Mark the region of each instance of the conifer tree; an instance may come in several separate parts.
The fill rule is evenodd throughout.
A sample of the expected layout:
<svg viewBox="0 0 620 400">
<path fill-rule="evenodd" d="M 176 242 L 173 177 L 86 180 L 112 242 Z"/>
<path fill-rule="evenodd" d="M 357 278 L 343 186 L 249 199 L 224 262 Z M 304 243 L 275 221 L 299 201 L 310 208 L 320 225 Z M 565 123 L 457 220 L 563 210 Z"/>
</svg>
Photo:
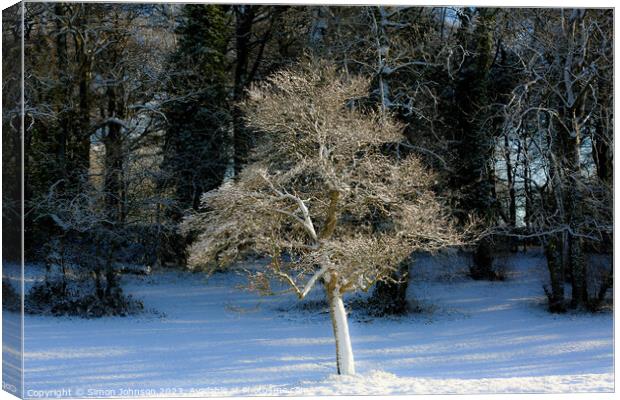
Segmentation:
<svg viewBox="0 0 620 400">
<path fill-rule="evenodd" d="M 201 194 L 218 186 L 223 180 L 228 161 L 229 143 L 228 133 L 230 117 L 228 110 L 228 71 L 229 65 L 226 54 L 231 32 L 229 17 L 224 6 L 216 5 L 189 4 L 183 7 L 183 20 L 178 28 L 179 44 L 170 61 L 172 71 L 168 83 L 169 99 L 165 109 L 167 124 L 165 136 L 163 169 L 168 172 L 168 179 L 162 183 L 164 187 L 172 187 L 176 194 L 176 198 L 181 208 L 198 208 Z"/>
<path fill-rule="evenodd" d="M 452 186 L 460 192 L 456 206 L 461 218 L 466 218 L 471 212 L 483 221 L 490 223 L 494 217 L 493 213 L 496 208 L 494 181 L 493 151 L 494 145 L 493 132 L 488 123 L 490 97 L 489 88 L 489 81 L 493 57 L 493 37 L 494 11 L 490 9 L 481 9 L 473 10 L 466 8 L 461 16 L 460 36 L 462 41 L 468 45 L 470 56 L 465 58 L 458 74 L 454 89 L 453 115 L 451 123 L 456 144 L 455 149 L 457 173 L 452 176 Z M 476 279 L 493 279 L 497 277 L 492 268 L 493 256 L 492 244 L 489 238 L 482 238 L 474 253 L 471 275 Z"/>
</svg>

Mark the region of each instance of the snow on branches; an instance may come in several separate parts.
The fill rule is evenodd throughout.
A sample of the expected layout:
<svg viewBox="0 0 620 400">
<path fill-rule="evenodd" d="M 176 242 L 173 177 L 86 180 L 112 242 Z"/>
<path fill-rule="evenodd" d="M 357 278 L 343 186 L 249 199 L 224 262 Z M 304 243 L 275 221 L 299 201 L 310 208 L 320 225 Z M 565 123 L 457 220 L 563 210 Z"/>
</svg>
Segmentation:
<svg viewBox="0 0 620 400">
<path fill-rule="evenodd" d="M 205 212 L 187 221 L 186 226 L 200 231 L 200 236 L 190 250 L 190 265 L 197 267 L 228 264 L 251 252 L 271 257 L 270 271 L 273 276 L 290 284 L 302 298 L 306 293 L 304 281 L 316 282 L 316 269 L 323 275 L 335 272 L 342 292 L 368 288 L 379 279 L 386 279 L 392 269 L 413 251 L 430 251 L 462 243 L 462 238 L 450 221 L 448 211 L 430 190 L 435 178 L 414 155 L 400 159 L 386 151 L 386 145 L 397 143 L 402 137 L 402 127 L 392 119 L 361 108 L 358 104 L 368 92 L 369 81 L 361 77 L 343 80 L 332 65 L 314 64 L 278 72 L 265 82 L 252 88 L 243 107 L 248 125 L 261 133 L 252 161 L 235 180 L 202 196 Z"/>
<path fill-rule="evenodd" d="M 332 65 L 317 63 L 280 71 L 264 82 L 251 88 L 247 101 L 242 105 L 248 126 L 261 133 L 251 161 L 236 179 L 203 196 L 204 212 L 186 221 L 186 228 L 201 232 L 190 250 L 189 264 L 196 269 L 227 265 L 251 253 L 266 256 L 271 260 L 267 270 L 257 275 L 264 285 L 266 274 L 287 284 L 302 299 L 319 280 L 326 286 L 336 333 L 347 331 L 342 325 L 342 294 L 350 291 L 367 290 L 378 280 L 388 279 L 391 272 L 414 251 L 430 251 L 462 243 L 462 235 L 453 227 L 448 211 L 430 190 L 435 178 L 413 154 L 402 159 L 388 150 L 401 140 L 403 127 L 388 116 L 360 107 L 369 91 L 369 81 L 361 76 L 344 81 Z M 344 343 L 345 350 L 338 349 L 339 371 L 346 373 L 353 371 L 352 359 L 346 350 L 350 345 L 349 338 L 337 338 L 337 342 Z"/>
</svg>

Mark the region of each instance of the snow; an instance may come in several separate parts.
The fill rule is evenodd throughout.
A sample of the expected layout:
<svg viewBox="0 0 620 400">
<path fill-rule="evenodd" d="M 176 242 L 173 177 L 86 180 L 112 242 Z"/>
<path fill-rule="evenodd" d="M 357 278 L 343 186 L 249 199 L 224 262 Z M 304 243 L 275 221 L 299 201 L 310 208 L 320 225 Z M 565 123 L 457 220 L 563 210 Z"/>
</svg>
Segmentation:
<svg viewBox="0 0 620 400">
<path fill-rule="evenodd" d="M 457 257 L 447 259 L 423 258 L 410 270 L 415 279 L 410 286 L 410 298 L 415 298 L 423 312 L 402 318 L 375 319 L 355 311 L 349 312 L 349 326 L 358 375 L 337 377 L 333 334 L 329 313 L 322 306 L 302 310 L 295 295 L 261 297 L 239 289 L 246 279 L 234 272 L 214 274 L 208 281 L 202 274 L 186 272 L 156 272 L 151 276 L 125 276 L 122 281 L 126 292 L 143 300 L 148 311 L 140 316 L 96 319 L 62 318 L 28 315 L 25 319 L 25 396 L 39 396 L 46 391 L 71 391 L 69 396 L 175 396 L 282 395 L 468 393 L 610 392 L 614 390 L 613 357 L 613 313 L 552 315 L 545 311 L 542 284 L 546 278 L 543 257 L 535 253 L 505 259 L 508 280 L 501 282 L 471 281 L 458 273 L 465 267 L 464 261 Z M 29 286 L 41 271 L 29 264 L 27 272 Z M 324 293 L 317 287 L 304 302 L 319 301 Z"/>
</svg>

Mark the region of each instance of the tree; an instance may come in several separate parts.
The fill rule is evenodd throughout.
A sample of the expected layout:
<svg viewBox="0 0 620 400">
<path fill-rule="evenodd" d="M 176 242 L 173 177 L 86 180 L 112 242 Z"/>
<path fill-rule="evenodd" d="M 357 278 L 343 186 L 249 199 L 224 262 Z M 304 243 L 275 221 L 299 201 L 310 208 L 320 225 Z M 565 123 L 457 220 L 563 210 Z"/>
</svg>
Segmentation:
<svg viewBox="0 0 620 400">
<path fill-rule="evenodd" d="M 242 104 L 247 125 L 263 133 L 252 155 L 252 160 L 234 181 L 204 195 L 202 204 L 207 211 L 189 220 L 185 227 L 201 231 L 197 241 L 191 246 L 189 264 L 194 268 L 205 269 L 228 265 L 250 253 L 257 253 L 268 257 L 270 262 L 266 269 L 253 275 L 253 279 L 267 288 L 271 278 L 286 283 L 302 300 L 319 281 L 326 290 L 336 345 L 337 370 L 339 374 L 353 374 L 355 370 L 343 296 L 347 292 L 370 289 L 376 282 L 385 280 L 412 251 L 431 251 L 462 242 L 462 235 L 457 232 L 448 216 L 449 212 L 430 190 L 434 177 L 414 155 L 398 159 L 385 151 L 386 147 L 402 140 L 403 127 L 384 114 L 361 109 L 358 102 L 369 93 L 369 80 L 359 77 L 341 78 L 333 66 L 318 62 L 282 70 L 249 91 L 248 100 Z"/>
<path fill-rule="evenodd" d="M 2 200 L 3 256 L 7 259 L 19 260 L 22 256 L 21 221 L 22 210 L 21 203 L 23 188 L 21 179 L 23 175 L 22 164 L 24 160 L 21 146 L 23 137 L 21 127 L 22 114 L 21 109 L 22 104 L 21 97 L 21 73 L 22 63 L 16 62 L 3 62 L 2 68 Z M 22 12 L 20 3 L 2 11 L 2 34 L 3 56 L 4 60 L 18 60 L 21 56 Z"/>
<path fill-rule="evenodd" d="M 275 23 L 280 19 L 281 7 L 255 5 L 246 5 L 240 4 L 232 7 L 235 20 L 235 62 L 233 80 L 232 96 L 235 103 L 231 111 L 233 122 L 232 126 L 233 134 L 233 168 L 236 175 L 247 161 L 247 157 L 252 146 L 252 140 L 251 133 L 243 124 L 242 110 L 236 106 L 243 98 L 246 89 L 257 76 L 265 55 L 266 47 L 273 35 Z"/>
<path fill-rule="evenodd" d="M 524 10 L 512 16 L 515 29 L 511 46 L 518 59 L 523 80 L 514 90 L 507 107 L 510 118 L 507 128 L 518 133 L 524 142 L 527 180 L 524 184 L 526 200 L 531 206 L 527 210 L 528 237 L 537 237 L 545 247 L 550 279 L 550 288 L 545 288 L 549 299 L 549 307 L 552 312 L 564 312 L 567 307 L 596 309 L 600 304 L 611 281 L 606 278 L 593 297 L 591 290 L 592 273 L 588 271 L 585 253 L 587 244 L 604 243 L 612 232 L 612 193 L 606 170 L 612 163 L 608 150 L 611 138 L 608 128 L 610 105 L 613 95 L 599 86 L 601 82 L 608 82 L 611 65 L 611 10 L 562 10 Z M 569 278 L 572 286 L 570 304 L 566 303 L 564 296 L 564 281 Z M 522 35 L 524 28 L 529 34 Z"/>
<path fill-rule="evenodd" d="M 169 179 L 160 183 L 160 187 L 172 186 L 176 195 L 176 200 L 180 209 L 199 207 L 200 195 L 220 185 L 225 176 L 231 146 L 230 139 L 227 135 L 231 121 L 227 86 L 230 82 L 228 71 L 231 66 L 226 57 L 227 50 L 232 32 L 231 22 L 224 7 L 219 5 L 189 4 L 183 7 L 181 23 L 177 29 L 178 39 L 178 47 L 169 59 L 169 67 L 165 72 L 167 78 L 167 104 L 163 107 L 166 118 L 166 130 L 163 148 L 164 159 L 162 168 L 169 173 Z M 181 211 L 171 213 L 178 221 Z"/>
<path fill-rule="evenodd" d="M 158 81 L 164 53 L 169 55 L 170 30 L 161 25 L 154 6 L 144 5 L 40 3 L 29 3 L 25 8 L 28 34 L 25 38 L 25 95 L 28 123 L 24 132 L 25 168 L 25 217 L 26 251 L 28 259 L 41 257 L 40 249 L 67 233 L 42 213 L 41 203 L 54 187 L 57 202 L 69 202 L 87 193 L 99 200 L 86 204 L 97 208 L 105 206 L 108 217 L 107 225 L 92 226 L 93 230 L 117 231 L 119 246 L 135 248 L 155 236 L 143 234 L 159 228 L 152 229 L 156 206 L 164 202 L 152 183 L 159 171 L 152 161 L 159 158 L 158 125 L 153 117 L 158 113 L 156 100 L 162 97 Z M 155 253 L 145 251 L 144 262 Z"/>
<path fill-rule="evenodd" d="M 24 175 L 25 185 L 24 196 L 26 212 L 25 222 L 26 248 L 27 254 L 36 247 L 40 239 L 50 234 L 50 225 L 33 223 L 34 214 L 29 212 L 31 200 L 47 192 L 51 185 L 60 180 L 63 191 L 69 197 L 74 194 L 88 172 L 89 164 L 90 130 L 89 123 L 91 104 L 88 91 L 92 68 L 91 58 L 102 43 L 95 41 L 85 41 L 93 31 L 93 26 L 86 22 L 84 5 L 59 3 L 53 4 L 26 4 L 26 23 L 30 28 L 24 41 L 25 51 L 29 54 L 25 59 L 24 95 L 30 121 L 24 132 L 24 153 L 30 155 L 24 159 Z"/>
<path fill-rule="evenodd" d="M 451 55 L 460 51 L 455 45 L 454 36 L 445 29 L 445 8 L 395 7 L 316 7 L 304 19 L 312 21 L 307 28 L 310 34 L 308 47 L 317 55 L 321 54 L 341 67 L 344 73 L 362 74 L 371 77 L 371 82 L 368 103 L 380 111 L 388 113 L 407 125 L 402 135 L 404 139 L 390 149 L 396 157 L 414 151 L 426 164 L 448 173 L 447 153 L 450 146 L 443 138 L 443 116 L 439 114 L 438 102 L 442 90 L 451 84 L 450 72 L 452 67 Z M 415 262 L 413 258 L 402 263 L 391 279 L 377 284 L 369 301 L 369 311 L 378 315 L 399 315 L 408 311 L 407 292 L 410 265 Z"/>
<path fill-rule="evenodd" d="M 493 37 L 494 11 L 490 9 L 477 9 L 473 11 L 466 8 L 461 15 L 461 25 L 459 34 L 463 35 L 463 41 L 470 55 L 464 58 L 455 85 L 453 128 L 456 142 L 455 150 L 458 173 L 453 175 L 452 185 L 461 192 L 456 208 L 462 211 L 465 218 L 471 212 L 489 224 L 494 220 L 493 212 L 496 207 L 494 192 L 493 151 L 493 139 L 492 132 L 486 124 L 489 101 L 489 79 L 493 58 Z M 471 276 L 475 279 L 496 279 L 497 275 L 492 269 L 493 251 L 491 239 L 485 236 L 478 244 L 473 256 L 473 264 L 470 270 Z"/>
</svg>

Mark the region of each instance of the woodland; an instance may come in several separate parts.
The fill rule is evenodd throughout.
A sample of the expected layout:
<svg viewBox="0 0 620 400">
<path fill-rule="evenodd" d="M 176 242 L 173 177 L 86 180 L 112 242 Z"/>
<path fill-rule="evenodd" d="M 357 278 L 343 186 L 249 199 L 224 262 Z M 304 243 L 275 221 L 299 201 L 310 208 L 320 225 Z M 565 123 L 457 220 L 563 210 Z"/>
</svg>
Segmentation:
<svg viewBox="0 0 620 400">
<path fill-rule="evenodd" d="M 123 278 L 157 271 L 188 270 L 214 277 L 232 267 L 256 262 L 260 267 L 245 268 L 248 289 L 270 296 L 282 288 L 302 300 L 316 287 L 323 287 L 334 333 L 338 374 L 356 374 L 344 295 L 368 291 L 364 306 L 373 319 L 414 313 L 406 293 L 417 257 L 455 250 L 467 256 L 467 280 L 501 282 L 509 278 L 496 260 L 537 249 L 545 258 L 539 267 L 547 278 L 538 284 L 548 314 L 599 313 L 612 308 L 613 264 L 597 269 L 589 261 L 594 256 L 610 256 L 613 250 L 613 9 L 431 7 L 411 6 L 339 6 L 88 3 L 25 3 L 23 21 L 19 6 L 3 10 L 3 189 L 2 211 L 4 260 L 44 266 L 45 277 L 25 293 L 3 278 L 3 306 L 16 310 L 23 295 L 26 313 L 51 316 L 104 317 L 144 313 L 145 304 L 122 287 Z M 22 36 L 24 45 L 24 109 L 22 131 L 20 63 Z M 24 222 L 23 255 L 20 230 Z"/>
</svg>

